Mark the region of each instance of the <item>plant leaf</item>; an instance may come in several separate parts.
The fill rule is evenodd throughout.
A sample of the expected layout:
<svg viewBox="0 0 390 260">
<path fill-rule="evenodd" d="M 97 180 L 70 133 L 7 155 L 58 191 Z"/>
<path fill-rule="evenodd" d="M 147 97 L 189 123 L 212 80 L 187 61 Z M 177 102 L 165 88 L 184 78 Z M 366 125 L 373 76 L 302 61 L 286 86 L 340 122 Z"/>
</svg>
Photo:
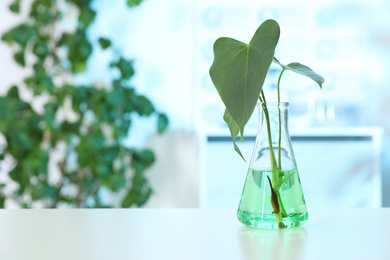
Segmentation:
<svg viewBox="0 0 390 260">
<path fill-rule="evenodd" d="M 132 7 L 140 5 L 143 0 L 127 0 L 127 3 L 128 7 Z"/>
<path fill-rule="evenodd" d="M 110 47 L 111 46 L 111 42 L 110 39 L 104 37 L 100 37 L 98 40 L 99 43 L 101 48 L 104 49 L 106 49 Z"/>
<path fill-rule="evenodd" d="M 315 72 L 309 67 L 300 63 L 296 62 L 291 63 L 287 65 L 280 63 L 275 57 L 273 61 L 279 65 L 286 70 L 289 70 L 307 77 L 313 80 L 314 81 L 322 88 L 322 85 L 325 81 L 323 77 Z"/>
<path fill-rule="evenodd" d="M 246 161 L 239 148 L 236 143 L 236 138 L 240 131 L 239 127 L 232 117 L 231 116 L 228 110 L 226 108 L 223 118 L 224 120 L 227 124 L 229 128 L 231 134 L 232 142 L 233 140 L 234 149 L 241 157 L 244 161 Z M 241 136 L 241 141 L 243 141 L 243 136 Z"/>
<path fill-rule="evenodd" d="M 210 70 L 210 76 L 222 100 L 234 121 L 237 123 L 241 136 L 243 135 L 244 127 L 253 113 L 265 79 L 274 56 L 275 48 L 279 39 L 280 31 L 278 23 L 273 20 L 267 20 L 259 26 L 249 44 L 244 43 L 231 38 L 218 38 L 214 44 L 214 60 Z"/>
<path fill-rule="evenodd" d="M 21 13 L 20 12 L 20 0 L 15 0 L 14 2 L 9 5 L 9 10 L 14 13 L 17 14 Z"/>
<path fill-rule="evenodd" d="M 168 118 L 165 114 L 161 113 L 158 116 L 157 123 L 157 127 L 158 133 L 163 133 L 167 128 L 169 123 L 169 119 Z"/>
</svg>

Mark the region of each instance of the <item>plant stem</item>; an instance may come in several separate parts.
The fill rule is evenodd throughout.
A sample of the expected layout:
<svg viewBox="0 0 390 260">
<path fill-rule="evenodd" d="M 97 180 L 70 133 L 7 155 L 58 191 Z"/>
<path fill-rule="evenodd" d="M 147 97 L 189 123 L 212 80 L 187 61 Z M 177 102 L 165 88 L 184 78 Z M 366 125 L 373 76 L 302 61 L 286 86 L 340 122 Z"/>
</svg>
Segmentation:
<svg viewBox="0 0 390 260">
<path fill-rule="evenodd" d="M 265 115 L 267 129 L 268 141 L 269 148 L 270 152 L 270 156 L 272 171 L 272 180 L 274 183 L 277 179 L 276 171 L 278 168 L 278 167 L 274 153 L 273 148 L 272 142 L 271 131 L 270 120 L 267 106 L 266 105 L 266 101 L 265 96 L 263 91 L 261 92 L 262 98 L 260 99 L 262 102 L 262 106 L 264 113 L 264 117 Z"/>
<path fill-rule="evenodd" d="M 278 131 L 279 131 L 278 140 L 278 162 L 280 169 L 282 168 L 281 163 L 281 114 L 279 106 L 278 108 L 278 122 L 279 126 Z M 277 83 L 277 89 L 278 103 L 282 102 L 281 101 L 280 94 L 280 84 L 281 78 L 285 70 L 283 67 L 279 75 Z"/>
<path fill-rule="evenodd" d="M 268 176 L 271 192 L 271 204 L 274 210 L 275 217 L 279 228 L 281 229 L 286 227 L 282 221 L 282 218 L 287 217 L 287 213 L 286 212 L 280 196 L 279 190 L 282 184 L 283 180 L 283 175 L 280 180 L 278 175 L 281 168 L 281 155 L 280 151 L 281 141 L 281 130 L 280 109 L 278 106 L 279 123 L 278 121 L 279 127 L 278 158 L 279 164 L 276 160 L 272 144 L 271 127 L 269 113 L 266 103 L 264 92 L 262 91 L 259 99 L 262 103 L 262 107 L 264 112 L 264 118 L 265 116 L 267 130 L 268 142 L 270 153 L 270 161 L 272 169 L 272 182 Z"/>
<path fill-rule="evenodd" d="M 281 78 L 285 70 L 283 67 L 279 75 L 277 83 L 277 92 L 278 102 L 281 102 L 280 93 L 280 84 Z"/>
</svg>

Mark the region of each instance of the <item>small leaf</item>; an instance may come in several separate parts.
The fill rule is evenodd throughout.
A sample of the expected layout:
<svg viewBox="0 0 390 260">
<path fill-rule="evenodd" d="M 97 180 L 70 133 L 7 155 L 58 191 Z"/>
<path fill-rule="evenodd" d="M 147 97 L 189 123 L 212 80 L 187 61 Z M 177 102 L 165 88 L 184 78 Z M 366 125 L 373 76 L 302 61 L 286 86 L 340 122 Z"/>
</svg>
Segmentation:
<svg viewBox="0 0 390 260">
<path fill-rule="evenodd" d="M 161 113 L 158 116 L 157 125 L 158 133 L 162 133 L 167 129 L 169 122 L 168 118 L 165 114 Z"/>
<path fill-rule="evenodd" d="M 34 44 L 33 49 L 33 53 L 39 57 L 44 58 L 42 57 L 46 57 L 49 53 L 49 47 L 48 42 L 50 42 L 46 39 L 39 41 Z"/>
<path fill-rule="evenodd" d="M 155 156 L 152 150 L 146 149 L 143 150 L 138 152 L 134 152 L 132 156 L 133 163 L 138 163 L 142 164 L 144 168 L 148 168 L 149 167 L 153 164 L 155 160 Z"/>
<path fill-rule="evenodd" d="M 6 43 L 9 44 L 13 43 L 14 41 L 14 34 L 12 30 L 10 31 L 9 31 L 5 33 L 1 36 L 1 40 Z"/>
<path fill-rule="evenodd" d="M 109 39 L 102 37 L 101 36 L 98 40 L 99 43 L 102 49 L 106 49 L 110 47 L 111 45 L 111 41 Z"/>
<path fill-rule="evenodd" d="M 91 44 L 88 39 L 86 32 L 80 29 L 79 29 L 73 34 L 63 34 L 59 42 L 59 46 L 66 46 L 68 51 L 68 58 L 70 63 L 71 71 L 74 73 L 79 73 L 85 71 L 87 67 L 87 61 L 90 55 L 92 54 L 93 48 Z"/>
<path fill-rule="evenodd" d="M 71 71 L 75 73 L 79 73 L 85 71 L 87 67 L 87 63 L 84 61 L 75 61 L 73 64 L 72 62 Z"/>
<path fill-rule="evenodd" d="M 155 110 L 154 107 L 152 103 L 147 97 L 142 95 L 137 95 L 139 96 L 134 96 L 133 100 L 134 110 L 141 116 L 147 116 L 151 115 Z"/>
<path fill-rule="evenodd" d="M 14 59 L 16 62 L 18 64 L 23 67 L 27 66 L 26 65 L 25 59 L 25 55 L 24 51 L 18 51 L 20 52 L 16 52 L 14 55 Z"/>
<path fill-rule="evenodd" d="M 6 199 L 5 193 L 4 195 L 2 191 L 0 194 L 0 208 L 4 208 Z"/>
<path fill-rule="evenodd" d="M 33 201 L 39 200 L 43 198 L 45 195 L 45 188 L 43 184 L 41 183 L 34 185 L 31 186 L 31 197 Z"/>
<path fill-rule="evenodd" d="M 135 72 L 133 66 L 133 61 L 131 60 L 127 60 L 122 57 L 117 61 L 110 64 L 111 67 L 116 67 L 120 71 L 122 78 L 126 79 L 130 79 L 133 76 Z"/>
<path fill-rule="evenodd" d="M 286 70 L 289 70 L 307 77 L 313 80 L 314 81 L 322 88 L 322 85 L 325 81 L 323 77 L 315 72 L 309 67 L 300 63 L 296 62 L 291 63 L 287 65 L 280 63 L 275 57 L 273 61 L 279 65 Z"/>
<path fill-rule="evenodd" d="M 20 96 L 19 95 L 19 88 L 17 86 L 13 85 L 9 90 L 6 97 L 10 100 L 19 100 Z"/>
<path fill-rule="evenodd" d="M 239 148 L 236 143 L 236 138 L 240 131 L 240 130 L 238 125 L 230 115 L 230 114 L 226 108 L 223 119 L 227 124 L 229 128 L 231 134 L 232 142 L 233 140 L 234 149 L 241 157 L 244 161 L 246 161 Z M 241 141 L 245 140 L 244 139 L 242 134 L 241 137 Z"/>
<path fill-rule="evenodd" d="M 153 191 L 144 175 L 144 172 L 140 171 L 142 172 L 136 172 L 133 177 L 132 180 L 131 187 L 128 191 L 123 200 L 120 206 L 126 208 L 135 205 L 139 207 L 146 203 L 146 202 L 153 192 Z"/>
<path fill-rule="evenodd" d="M 38 37 L 38 28 L 31 25 L 24 24 L 20 24 L 7 32 L 2 36 L 2 40 L 7 43 L 9 44 L 16 43 L 20 45 L 21 49 L 25 49 L 27 45 L 28 42 L 33 41 Z"/>
<path fill-rule="evenodd" d="M 57 188 L 48 184 L 45 184 L 45 187 L 44 192 L 45 196 L 50 198 L 54 199 L 58 196 L 57 192 Z"/>
<path fill-rule="evenodd" d="M 83 28 L 88 28 L 90 24 L 91 24 L 94 19 L 96 15 L 96 12 L 88 7 L 89 6 L 83 6 L 84 7 L 80 8 L 79 25 L 80 26 Z"/>
<path fill-rule="evenodd" d="M 9 6 L 9 10 L 14 13 L 17 14 L 21 13 L 20 12 L 20 0 L 16 0 L 11 4 Z"/>
<path fill-rule="evenodd" d="M 128 0 L 127 3 L 128 7 L 132 7 L 140 5 L 143 0 Z"/>
</svg>

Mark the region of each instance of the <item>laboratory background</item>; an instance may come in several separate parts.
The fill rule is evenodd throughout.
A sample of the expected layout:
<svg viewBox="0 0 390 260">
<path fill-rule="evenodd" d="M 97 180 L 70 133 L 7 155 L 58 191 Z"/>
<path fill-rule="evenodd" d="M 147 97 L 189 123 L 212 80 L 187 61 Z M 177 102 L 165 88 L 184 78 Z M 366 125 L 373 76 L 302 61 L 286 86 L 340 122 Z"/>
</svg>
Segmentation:
<svg viewBox="0 0 390 260">
<path fill-rule="evenodd" d="M 290 102 L 289 127 L 295 154 L 308 207 L 390 207 L 390 2 L 383 0 L 296 1 L 212 0 L 144 0 L 141 5 L 130 9 L 125 7 L 125 1 L 117 0 L 113 1 L 95 0 L 94 5 L 97 15 L 89 33 L 91 38 L 101 35 L 109 37 L 115 41 L 119 50 L 127 57 L 134 59 L 135 74 L 132 83 L 140 93 L 146 93 L 160 111 L 164 111 L 169 119 L 169 127 L 163 135 L 157 135 L 148 120 L 138 119 L 132 132 L 123 142 L 133 146 L 153 148 L 156 154 L 156 163 L 146 172 L 154 192 L 144 207 L 159 208 L 169 207 L 234 208 L 238 205 L 248 166 L 234 151 L 229 131 L 222 118 L 224 106 L 209 77 L 209 69 L 213 61 L 213 42 L 220 37 L 231 37 L 247 43 L 259 25 L 267 19 L 275 19 L 280 24 L 281 34 L 275 55 L 283 63 L 298 62 L 308 65 L 326 79 L 322 89 L 308 79 L 286 72 L 282 82 L 282 100 Z M 0 96 L 4 94 L 13 84 L 19 83 L 25 72 L 15 64 L 10 47 L 0 41 Z M 87 71 L 76 78 L 76 82 L 103 81 L 110 76 L 103 65 L 107 56 L 96 50 L 89 61 Z M 0 35 L 19 22 L 18 18 L 9 12 L 8 7 L 11 1 L 3 0 L 0 4 Z M 249 122 L 246 132 L 247 141 L 240 145 L 245 156 L 250 159 L 258 124 L 256 112 Z M 271 93 L 275 93 L 278 68 L 271 66 L 264 88 Z M 2 167 L 0 180 L 4 182 L 5 174 Z"/>
</svg>

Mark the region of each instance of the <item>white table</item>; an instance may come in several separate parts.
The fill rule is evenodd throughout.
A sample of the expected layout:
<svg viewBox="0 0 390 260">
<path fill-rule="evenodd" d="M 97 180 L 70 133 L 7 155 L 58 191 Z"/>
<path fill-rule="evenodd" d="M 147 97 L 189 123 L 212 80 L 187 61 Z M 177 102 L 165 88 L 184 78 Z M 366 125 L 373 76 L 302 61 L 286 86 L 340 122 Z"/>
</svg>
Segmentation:
<svg viewBox="0 0 390 260">
<path fill-rule="evenodd" d="M 0 210 L 0 259 L 9 260 L 19 259 L 40 260 L 56 260 L 67 259 L 71 260 L 104 259 L 116 260 L 127 259 L 139 260 L 146 259 L 216 259 L 308 259 L 312 260 L 329 259 L 373 259 L 377 260 L 390 259 L 390 208 L 385 209 L 343 209 L 313 210 L 309 211 L 310 219 L 303 228 L 290 230 L 261 230 L 245 228 L 236 218 L 235 209 L 217 209 L 213 210 L 191 209 L 125 209 L 41 210 Z"/>
</svg>

